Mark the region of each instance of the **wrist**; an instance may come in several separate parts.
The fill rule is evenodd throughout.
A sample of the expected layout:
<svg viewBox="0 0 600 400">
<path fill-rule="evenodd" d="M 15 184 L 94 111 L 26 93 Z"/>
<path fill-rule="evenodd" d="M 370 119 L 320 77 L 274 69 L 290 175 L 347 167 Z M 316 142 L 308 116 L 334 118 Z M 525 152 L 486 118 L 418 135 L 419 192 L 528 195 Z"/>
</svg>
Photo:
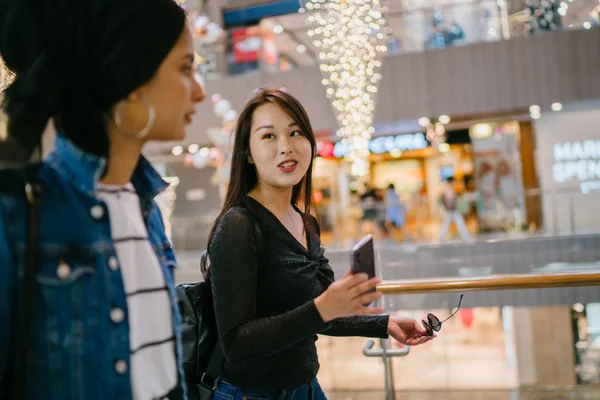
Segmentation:
<svg viewBox="0 0 600 400">
<path fill-rule="evenodd" d="M 328 314 L 326 311 L 326 307 L 323 303 L 323 295 L 318 296 L 314 301 L 315 307 L 317 310 L 323 321 L 323 322 L 328 323 L 332 319 Z"/>
</svg>

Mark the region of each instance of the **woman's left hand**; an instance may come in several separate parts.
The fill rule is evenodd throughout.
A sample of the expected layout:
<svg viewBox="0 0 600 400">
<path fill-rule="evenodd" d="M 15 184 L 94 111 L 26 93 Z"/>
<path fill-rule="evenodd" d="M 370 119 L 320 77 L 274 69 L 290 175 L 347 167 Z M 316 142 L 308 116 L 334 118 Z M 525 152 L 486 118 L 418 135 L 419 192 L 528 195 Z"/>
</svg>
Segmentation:
<svg viewBox="0 0 600 400">
<path fill-rule="evenodd" d="M 414 318 L 406 317 L 396 317 L 390 316 L 388 324 L 388 334 L 401 344 L 412 346 L 420 345 L 429 341 L 436 337 L 436 335 L 429 337 L 426 331 Z"/>
</svg>

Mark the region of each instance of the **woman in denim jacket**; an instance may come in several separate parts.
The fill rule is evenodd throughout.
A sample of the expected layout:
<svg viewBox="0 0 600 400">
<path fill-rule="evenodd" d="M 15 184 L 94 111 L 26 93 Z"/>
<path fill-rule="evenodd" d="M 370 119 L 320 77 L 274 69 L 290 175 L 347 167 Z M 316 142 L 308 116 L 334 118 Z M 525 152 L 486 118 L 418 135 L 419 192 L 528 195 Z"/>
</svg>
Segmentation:
<svg viewBox="0 0 600 400">
<path fill-rule="evenodd" d="M 39 253 L 28 354 L 14 354 L 15 330 L 27 231 L 27 207 L 23 194 L 0 195 L 0 399 L 11 399 L 15 357 L 27 357 L 27 383 L 25 398 L 38 400 L 177 399 L 185 398 L 179 352 L 179 317 L 175 300 L 173 269 L 176 261 L 165 232 L 160 212 L 153 199 L 168 186 L 140 153 L 148 140 L 182 140 L 196 105 L 205 95 L 195 78 L 193 39 L 183 11 L 173 0 L 4 0 L 0 5 L 0 55 L 16 78 L 6 91 L 3 107 L 9 119 L 7 140 L 0 144 L 1 161 L 15 161 L 31 155 L 48 121 L 53 119 L 58 135 L 55 149 L 38 169 L 37 180 L 42 189 Z"/>
</svg>

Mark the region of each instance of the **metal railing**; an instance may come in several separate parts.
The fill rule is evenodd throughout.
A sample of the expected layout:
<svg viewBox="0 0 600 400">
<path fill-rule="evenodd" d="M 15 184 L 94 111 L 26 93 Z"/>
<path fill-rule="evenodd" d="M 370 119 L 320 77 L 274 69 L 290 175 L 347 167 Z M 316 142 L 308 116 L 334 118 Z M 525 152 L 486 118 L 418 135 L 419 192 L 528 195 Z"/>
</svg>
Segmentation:
<svg viewBox="0 0 600 400">
<path fill-rule="evenodd" d="M 595 286 L 600 285 L 600 271 L 596 272 L 576 272 L 570 273 L 508 274 L 473 277 L 451 277 L 427 279 L 417 279 L 385 281 L 376 288 L 384 294 L 408 294 L 438 292 L 456 292 L 492 290 L 525 289 L 588 286 Z"/>
<path fill-rule="evenodd" d="M 472 277 L 458 277 L 426 279 L 414 279 L 385 281 L 379 285 L 377 290 L 385 294 L 417 294 L 443 292 L 526 289 L 584 286 L 600 286 L 600 270 L 591 272 L 551 273 L 529 274 L 513 274 Z M 392 357 L 401 357 L 409 355 L 410 349 L 407 345 L 400 349 L 389 349 L 387 340 L 381 339 L 381 349 L 373 350 L 374 342 L 369 339 L 363 349 L 363 354 L 368 357 L 381 357 L 384 364 L 385 384 L 385 400 L 396 400 Z"/>
</svg>

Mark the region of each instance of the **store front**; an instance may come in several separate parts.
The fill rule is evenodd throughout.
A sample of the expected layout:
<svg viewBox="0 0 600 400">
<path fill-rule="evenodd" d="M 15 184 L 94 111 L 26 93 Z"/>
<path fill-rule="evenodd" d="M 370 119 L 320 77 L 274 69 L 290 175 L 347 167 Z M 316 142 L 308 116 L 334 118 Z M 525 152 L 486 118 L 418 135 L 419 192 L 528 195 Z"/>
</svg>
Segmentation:
<svg viewBox="0 0 600 400">
<path fill-rule="evenodd" d="M 600 215 L 597 211 L 600 198 L 600 134 L 595 127 L 600 117 L 600 104 L 597 102 L 577 105 L 572 108 L 565 106 L 562 112 L 543 116 L 536 124 L 537 161 L 540 167 L 540 181 L 544 226 L 547 232 L 557 233 L 597 232 L 600 227 Z"/>
<path fill-rule="evenodd" d="M 473 125 L 470 129 L 470 134 L 473 147 L 475 183 L 478 195 L 477 206 L 478 220 L 481 231 L 488 232 L 504 230 L 519 230 L 527 224 L 527 217 L 522 165 L 521 146 L 521 133 L 520 124 L 514 121 L 499 123 L 481 123 Z M 532 154 L 526 156 L 532 158 Z"/>
<path fill-rule="evenodd" d="M 320 140 L 313 187 L 315 194 L 315 199 L 325 232 L 325 239 L 346 240 L 360 236 L 359 227 L 363 213 L 361 207 L 360 197 L 366 185 L 375 190 L 384 199 L 386 189 L 392 183 L 399 196 L 405 215 L 405 229 L 396 235 L 400 241 L 409 237 L 416 240 L 428 240 L 436 236 L 441 214 L 439 200 L 443 182 L 450 176 L 456 177 L 458 190 L 461 194 L 473 188 L 466 188 L 472 180 L 473 172 L 473 158 L 469 135 L 467 130 L 448 132 L 446 142 L 435 148 L 422 132 L 377 137 L 370 140 L 371 162 L 370 176 L 363 178 L 356 178 L 347 173 L 343 158 L 349 150 L 348 146 L 341 142 L 334 143 Z M 346 235 L 342 238 L 339 234 L 333 235 L 335 228 Z"/>
</svg>

